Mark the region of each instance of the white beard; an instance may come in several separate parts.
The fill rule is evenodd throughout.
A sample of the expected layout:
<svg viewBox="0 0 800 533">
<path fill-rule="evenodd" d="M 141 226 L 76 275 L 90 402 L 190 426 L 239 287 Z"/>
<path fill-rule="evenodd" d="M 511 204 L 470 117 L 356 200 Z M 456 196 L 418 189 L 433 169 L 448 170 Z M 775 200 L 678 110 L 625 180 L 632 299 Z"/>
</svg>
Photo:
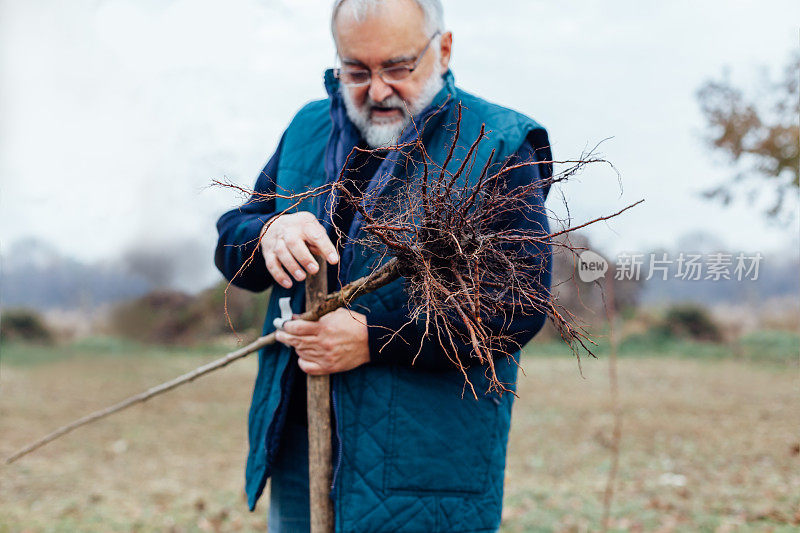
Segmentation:
<svg viewBox="0 0 800 533">
<path fill-rule="evenodd" d="M 375 102 L 368 95 L 363 105 L 359 106 L 352 100 L 351 91 L 342 85 L 340 91 L 343 97 L 348 118 L 353 122 L 370 148 L 387 148 L 397 144 L 403 131 L 411 122 L 413 117 L 418 116 L 431 102 L 444 85 L 444 79 L 435 69 L 432 74 L 426 81 L 418 97 L 414 100 L 405 102 L 397 95 L 393 94 L 380 103 Z M 373 107 L 386 108 L 397 108 L 402 114 L 401 118 L 389 120 L 383 119 L 370 119 L 370 112 Z"/>
</svg>

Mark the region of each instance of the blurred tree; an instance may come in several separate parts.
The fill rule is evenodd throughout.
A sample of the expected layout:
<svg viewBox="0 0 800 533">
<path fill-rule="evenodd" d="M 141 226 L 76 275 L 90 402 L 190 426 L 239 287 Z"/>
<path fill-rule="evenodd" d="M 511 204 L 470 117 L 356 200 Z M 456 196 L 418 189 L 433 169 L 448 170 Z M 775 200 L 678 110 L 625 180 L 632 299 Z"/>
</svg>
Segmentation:
<svg viewBox="0 0 800 533">
<path fill-rule="evenodd" d="M 667 311 L 660 327 L 665 335 L 678 338 L 687 338 L 705 341 L 718 342 L 722 340 L 722 334 L 719 327 L 705 307 L 697 304 L 688 303 L 671 306 Z"/>
<path fill-rule="evenodd" d="M 12 341 L 23 341 L 47 344 L 51 343 L 54 339 L 53 335 L 42 315 L 33 310 L 27 309 L 13 309 L 4 312 L 0 318 L 0 339 L 5 342 Z"/>
<path fill-rule="evenodd" d="M 196 295 L 189 295 L 178 291 L 161 289 L 153 291 L 139 298 L 118 304 L 112 311 L 108 324 L 109 333 L 140 342 L 167 345 L 192 345 L 212 341 L 221 336 L 230 335 L 233 331 L 226 315 L 226 309 L 236 333 L 252 336 L 259 333 L 266 309 L 269 293 L 256 294 L 232 286 L 228 289 L 227 302 L 225 296 L 227 282 L 223 281 Z"/>
<path fill-rule="evenodd" d="M 792 218 L 798 203 L 800 142 L 798 80 L 800 73 L 800 52 L 795 52 L 785 70 L 783 81 L 773 82 L 765 75 L 763 95 L 760 102 L 745 96 L 742 90 L 732 85 L 726 72 L 721 80 L 708 80 L 697 92 L 697 97 L 708 127 L 708 140 L 713 147 L 727 154 L 733 165 L 747 168 L 728 181 L 702 193 L 708 198 L 720 200 L 727 206 L 739 192 L 747 192 L 751 201 L 765 192 L 773 195 L 771 206 L 766 211 L 766 216 L 775 219 Z"/>
</svg>

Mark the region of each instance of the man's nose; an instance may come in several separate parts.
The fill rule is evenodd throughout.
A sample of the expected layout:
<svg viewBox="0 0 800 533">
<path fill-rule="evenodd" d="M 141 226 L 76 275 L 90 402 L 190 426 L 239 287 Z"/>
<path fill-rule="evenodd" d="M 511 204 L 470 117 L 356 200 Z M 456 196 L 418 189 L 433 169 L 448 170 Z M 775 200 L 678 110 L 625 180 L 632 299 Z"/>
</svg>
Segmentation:
<svg viewBox="0 0 800 533">
<path fill-rule="evenodd" d="M 392 87 L 385 83 L 376 71 L 373 75 L 369 90 L 369 97 L 375 102 L 381 102 L 390 96 L 391 96 L 394 91 Z"/>
</svg>

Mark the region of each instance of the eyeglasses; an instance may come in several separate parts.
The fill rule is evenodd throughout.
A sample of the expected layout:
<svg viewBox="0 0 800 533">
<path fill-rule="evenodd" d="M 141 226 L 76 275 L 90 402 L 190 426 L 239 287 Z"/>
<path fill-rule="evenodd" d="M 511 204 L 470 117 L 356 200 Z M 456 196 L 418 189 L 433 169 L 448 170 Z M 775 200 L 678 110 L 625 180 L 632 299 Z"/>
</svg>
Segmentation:
<svg viewBox="0 0 800 533">
<path fill-rule="evenodd" d="M 440 33 L 438 30 L 429 40 L 412 65 L 402 65 L 386 67 L 377 70 L 377 74 L 384 83 L 388 84 L 392 84 L 401 82 L 408 78 L 416 69 L 433 41 Z M 334 69 L 334 76 L 340 80 L 342 84 L 348 87 L 362 87 L 371 84 L 373 72 L 369 69 L 351 69 L 346 67 Z"/>
</svg>

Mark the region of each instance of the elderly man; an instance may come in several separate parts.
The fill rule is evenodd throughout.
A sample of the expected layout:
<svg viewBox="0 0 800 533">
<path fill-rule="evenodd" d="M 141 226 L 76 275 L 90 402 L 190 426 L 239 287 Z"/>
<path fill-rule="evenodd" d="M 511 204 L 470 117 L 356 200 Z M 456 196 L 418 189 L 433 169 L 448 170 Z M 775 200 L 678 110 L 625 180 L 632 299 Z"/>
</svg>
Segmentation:
<svg viewBox="0 0 800 533">
<path fill-rule="evenodd" d="M 261 351 L 249 419 L 250 450 L 246 472 L 246 487 L 251 510 L 271 477 L 269 531 L 305 531 L 309 530 L 306 397 L 304 374 L 330 374 L 334 428 L 334 478 L 331 490 L 337 531 L 362 532 L 495 531 L 500 525 L 505 457 L 513 395 L 484 394 L 477 399 L 463 396 L 464 377 L 445 355 L 433 336 L 425 336 L 420 323 L 409 320 L 408 298 L 403 278 L 316 322 L 289 321 L 278 334 L 279 344 Z M 460 103 L 462 108 L 459 146 L 470 146 L 484 124 L 488 135 L 478 151 L 474 168 L 481 169 L 494 149 L 494 162 L 551 160 L 546 131 L 532 119 L 474 96 L 456 87 L 449 66 L 453 36 L 444 30 L 440 0 L 336 0 L 332 15 L 332 30 L 341 67 L 325 73 L 326 99 L 309 103 L 297 113 L 257 181 L 256 192 L 299 191 L 345 177 L 353 194 L 390 195 L 384 176 L 406 177 L 415 171 L 402 163 L 399 151 L 383 149 L 421 137 L 430 158 L 440 164 L 446 160 Z M 381 258 L 360 242 L 362 218 L 347 202 L 313 199 L 294 207 L 284 198 L 260 199 L 254 196 L 249 203 L 220 217 L 216 265 L 235 285 L 258 292 L 273 286 L 264 331 L 271 332 L 279 298 L 291 295 L 295 313 L 303 307 L 303 280 L 320 269 L 312 254 L 327 258 L 331 290 L 367 273 Z M 521 347 L 543 326 L 544 315 L 532 315 L 490 325 Z M 532 209 L 511 222 L 521 229 L 548 231 L 543 207 L 547 188 L 529 198 Z M 511 186 L 548 178 L 552 167 L 547 163 L 518 168 L 505 176 Z M 495 360 L 499 380 L 513 386 L 518 368 L 512 358 L 499 355 Z M 541 265 L 543 291 L 549 287 L 550 250 L 539 249 L 529 259 Z M 483 368 L 475 364 L 466 371 L 479 393 L 487 389 Z M 470 358 L 470 348 L 461 345 L 462 357 Z M 375 149 L 354 152 L 354 147 Z"/>
</svg>

